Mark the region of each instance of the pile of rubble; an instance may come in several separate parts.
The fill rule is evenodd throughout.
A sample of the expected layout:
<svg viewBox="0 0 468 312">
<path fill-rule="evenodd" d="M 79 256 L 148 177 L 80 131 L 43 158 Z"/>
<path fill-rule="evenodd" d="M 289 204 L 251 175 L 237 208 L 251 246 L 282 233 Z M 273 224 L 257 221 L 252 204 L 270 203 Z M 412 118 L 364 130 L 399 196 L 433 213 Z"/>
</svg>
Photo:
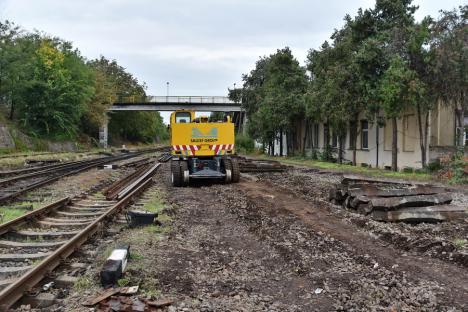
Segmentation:
<svg viewBox="0 0 468 312">
<path fill-rule="evenodd" d="M 342 205 L 343 207 L 357 210 L 360 214 L 369 215 L 373 220 L 384 221 L 431 222 L 438 221 L 444 221 L 467 217 L 467 207 L 462 207 L 451 204 L 453 198 L 446 188 L 433 186 L 426 184 L 415 184 L 408 182 L 384 179 L 374 179 L 355 176 L 344 176 L 340 184 L 330 191 L 329 196 L 329 200 L 335 204 Z"/>
<path fill-rule="evenodd" d="M 252 159 L 240 156 L 235 158 L 237 158 L 239 166 L 241 172 L 281 172 L 286 170 L 287 166 L 277 161 L 271 160 L 260 160 Z"/>
<path fill-rule="evenodd" d="M 169 299 L 158 300 L 156 301 L 133 296 L 138 289 L 138 285 L 134 287 L 124 287 L 110 288 L 97 295 L 96 297 L 89 299 L 83 303 L 84 306 L 93 307 L 97 306 L 97 311 L 104 312 L 115 312 L 119 311 L 126 312 L 153 312 L 162 311 L 163 308 L 171 305 L 173 301 Z"/>
</svg>

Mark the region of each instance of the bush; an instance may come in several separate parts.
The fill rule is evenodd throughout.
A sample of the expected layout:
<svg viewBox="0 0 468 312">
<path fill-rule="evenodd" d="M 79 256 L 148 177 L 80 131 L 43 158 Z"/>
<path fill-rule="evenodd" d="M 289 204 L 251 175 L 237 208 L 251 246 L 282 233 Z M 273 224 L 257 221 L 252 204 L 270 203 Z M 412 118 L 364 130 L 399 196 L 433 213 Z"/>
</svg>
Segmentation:
<svg viewBox="0 0 468 312">
<path fill-rule="evenodd" d="M 463 155 L 463 153 L 458 152 L 451 156 L 447 156 L 442 158 L 440 163 L 441 163 L 442 168 L 439 172 L 439 176 L 444 179 L 446 179 L 452 184 L 468 184 L 468 157 Z"/>
<path fill-rule="evenodd" d="M 437 159 L 427 164 L 427 170 L 430 172 L 436 172 L 441 169 L 442 169 L 442 167 L 439 159 Z"/>
<path fill-rule="evenodd" d="M 318 159 L 321 161 L 336 162 L 336 159 L 333 158 L 333 153 L 332 149 L 330 145 L 326 145 L 326 146 L 321 154 L 319 151 L 318 155 Z"/>
<path fill-rule="evenodd" d="M 255 143 L 253 139 L 245 135 L 241 134 L 237 134 L 236 137 L 235 141 L 235 145 L 236 149 L 240 152 L 249 153 L 253 152 L 255 148 Z"/>
<path fill-rule="evenodd" d="M 458 153 L 453 156 L 452 160 L 449 165 L 452 173 L 452 176 L 450 180 L 451 183 L 460 184 L 468 184 L 468 157 L 464 157 L 463 153 Z"/>
<path fill-rule="evenodd" d="M 318 150 L 314 148 L 312 151 L 311 157 L 313 160 L 317 160 L 319 155 L 319 151 Z"/>
</svg>

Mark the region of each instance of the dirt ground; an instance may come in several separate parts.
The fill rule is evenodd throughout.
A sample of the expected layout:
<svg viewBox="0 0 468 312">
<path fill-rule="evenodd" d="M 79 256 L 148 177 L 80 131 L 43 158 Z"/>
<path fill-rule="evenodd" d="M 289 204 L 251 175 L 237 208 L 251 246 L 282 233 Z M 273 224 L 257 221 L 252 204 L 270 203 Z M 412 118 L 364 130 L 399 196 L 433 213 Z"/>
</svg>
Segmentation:
<svg viewBox="0 0 468 312">
<path fill-rule="evenodd" d="M 162 195 L 166 207 L 162 212 L 162 225 L 155 228 L 121 229 L 119 234 L 104 238 L 93 247 L 99 257 L 110 243 L 129 242 L 135 256 L 130 261 L 125 283 L 129 285 L 140 284 L 141 296 L 173 299 L 174 303 L 166 311 L 466 311 L 468 307 L 468 275 L 466 257 L 467 220 L 437 224 L 423 224 L 415 225 L 378 223 L 327 202 L 328 189 L 340 180 L 338 176 L 296 169 L 280 174 L 243 175 L 240 184 L 222 185 L 198 185 L 185 188 L 172 188 L 169 179 L 169 164 L 164 164 L 157 176 L 157 181 L 150 193 L 156 190 Z M 91 262 L 88 271 L 89 283 L 85 291 L 73 290 L 64 303 L 66 311 L 90 311 L 79 304 L 83 299 L 92 296 L 99 288 L 97 275 L 100 263 Z M 461 203 L 466 199 L 461 194 Z"/>
</svg>

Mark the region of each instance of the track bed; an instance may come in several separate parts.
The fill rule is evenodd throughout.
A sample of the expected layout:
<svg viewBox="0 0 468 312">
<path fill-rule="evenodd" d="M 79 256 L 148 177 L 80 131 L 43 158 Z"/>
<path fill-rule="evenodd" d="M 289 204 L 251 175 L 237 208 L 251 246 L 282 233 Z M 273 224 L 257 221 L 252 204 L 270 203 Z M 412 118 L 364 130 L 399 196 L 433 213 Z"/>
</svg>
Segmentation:
<svg viewBox="0 0 468 312">
<path fill-rule="evenodd" d="M 172 188 L 169 177 L 169 165 L 165 164 L 160 174 L 166 177 L 157 181 L 156 186 L 165 196 L 173 221 L 166 224 L 160 233 L 148 235 L 145 230 L 125 231 L 113 239 L 117 241 L 132 240 L 132 248 L 138 252 L 140 258 L 127 277 L 130 285 L 139 283 L 158 291 L 151 294 L 158 298 L 172 298 L 176 310 L 203 311 L 329 311 L 337 310 L 381 311 L 465 311 L 468 300 L 468 274 L 465 264 L 456 259 L 455 254 L 464 252 L 464 246 L 450 252 L 441 249 L 457 237 L 466 237 L 468 226 L 464 221 L 416 225 L 379 223 L 354 212 L 345 210 L 328 202 L 328 189 L 340 181 L 339 176 L 311 172 L 306 169 L 294 169 L 284 173 L 252 174 L 243 177 L 238 185 L 201 184 L 186 188 Z M 79 302 L 88 296 L 75 294 L 67 306 L 67 311 L 88 311 Z M 461 195 L 455 199 L 460 203 L 467 199 Z M 93 289 L 100 289 L 96 283 Z"/>
</svg>

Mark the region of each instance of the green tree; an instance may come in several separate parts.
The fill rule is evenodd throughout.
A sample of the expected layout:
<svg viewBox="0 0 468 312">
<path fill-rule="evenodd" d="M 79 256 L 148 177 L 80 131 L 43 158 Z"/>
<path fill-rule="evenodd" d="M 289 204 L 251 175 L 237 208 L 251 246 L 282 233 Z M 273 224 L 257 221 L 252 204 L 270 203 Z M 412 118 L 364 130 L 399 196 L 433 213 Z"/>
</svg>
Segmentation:
<svg viewBox="0 0 468 312">
<path fill-rule="evenodd" d="M 432 48 L 428 48 L 430 43 L 432 19 L 427 16 L 422 22 L 415 24 L 411 30 L 411 34 L 409 44 L 409 67 L 416 72 L 417 76 L 424 88 L 418 101 L 413 104 L 415 109 L 418 122 L 419 142 L 421 153 L 421 163 L 424 169 L 427 165 L 427 157 L 429 120 L 430 112 L 434 109 L 437 99 L 436 80 L 433 76 L 435 60 L 435 54 Z"/>
<path fill-rule="evenodd" d="M 468 108 L 467 92 L 468 78 L 468 41 L 467 37 L 468 29 L 468 5 L 460 6 L 458 10 L 446 11 L 442 11 L 438 20 L 434 23 L 431 41 L 431 47 L 435 55 L 435 64 L 433 72 L 438 97 L 446 103 L 455 109 L 456 115 L 456 130 L 457 128 L 456 145 L 463 147 L 463 136 L 464 118 L 465 112 Z"/>
<path fill-rule="evenodd" d="M 132 96 L 143 99 L 146 95 L 145 91 L 146 87 L 144 83 L 140 83 L 133 75 L 128 72 L 114 60 L 109 60 L 104 57 L 91 61 L 87 64 L 95 71 L 95 88 L 96 92 L 88 110 L 92 116 L 94 128 L 98 128 L 101 123 L 106 121 L 106 116 L 105 112 L 116 98 Z M 117 112 L 109 113 L 110 120 L 109 127 L 110 136 L 116 140 L 120 139 L 135 142 L 146 142 L 163 141 L 168 138 L 167 128 L 164 124 L 159 112 L 150 112 L 131 111 L 127 112 Z"/>
<path fill-rule="evenodd" d="M 298 61 L 294 57 L 290 49 L 286 47 L 267 57 L 261 58 L 257 61 L 255 69 L 248 75 L 243 75 L 242 102 L 245 110 L 249 118 L 248 125 L 248 131 L 250 136 L 264 143 L 268 143 L 272 148 L 272 143 L 276 138 L 281 137 L 283 133 L 289 133 L 291 137 L 295 137 L 295 124 L 304 118 L 305 108 L 305 100 L 304 96 L 307 89 L 307 77 L 305 73 L 305 69 L 300 66 Z M 292 145 L 288 147 L 289 153 L 292 153 L 298 149 L 298 143 L 291 139 Z M 280 148 L 281 153 L 283 148 L 281 139 Z M 234 99 L 234 94 L 232 93 L 230 98 Z M 271 153 L 275 152 L 270 148 Z"/>
<path fill-rule="evenodd" d="M 369 99 L 371 104 L 368 110 L 378 112 L 383 109 L 386 119 L 392 119 L 392 170 L 397 171 L 398 145 L 398 137 L 397 120 L 405 110 L 411 107 L 415 107 L 416 100 L 420 99 L 424 90 L 425 86 L 419 79 L 416 72 L 409 67 L 409 43 L 411 39 L 412 30 L 414 26 L 414 13 L 418 7 L 412 5 L 412 0 L 377 0 L 376 5 L 373 11 L 376 21 L 377 31 L 374 42 L 380 51 L 382 60 L 379 66 L 376 66 L 380 73 L 377 77 L 381 79 L 376 79 L 377 83 L 371 90 Z"/>
<path fill-rule="evenodd" d="M 423 98 L 425 90 L 425 85 L 417 78 L 417 73 L 409 68 L 407 63 L 399 57 L 397 55 L 391 62 L 389 67 L 384 74 L 380 82 L 380 94 L 382 106 L 385 113 L 386 117 L 392 120 L 392 170 L 397 172 L 398 144 L 398 135 L 397 120 L 405 109 L 412 106 L 415 107 L 417 102 Z"/>
<path fill-rule="evenodd" d="M 85 108 L 85 104 L 90 98 L 93 92 L 90 72 L 77 52 L 71 50 L 69 45 L 65 43 L 58 43 L 54 40 L 44 38 L 35 53 L 35 58 L 32 68 L 32 75 L 31 80 L 26 81 L 26 85 L 23 90 L 22 99 L 19 108 L 19 117 L 23 125 L 36 134 L 62 138 L 70 138 L 76 135 L 80 118 Z"/>
</svg>

